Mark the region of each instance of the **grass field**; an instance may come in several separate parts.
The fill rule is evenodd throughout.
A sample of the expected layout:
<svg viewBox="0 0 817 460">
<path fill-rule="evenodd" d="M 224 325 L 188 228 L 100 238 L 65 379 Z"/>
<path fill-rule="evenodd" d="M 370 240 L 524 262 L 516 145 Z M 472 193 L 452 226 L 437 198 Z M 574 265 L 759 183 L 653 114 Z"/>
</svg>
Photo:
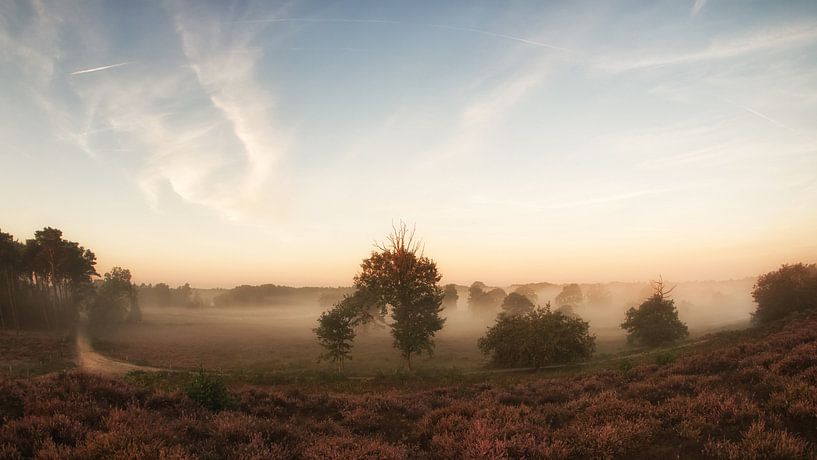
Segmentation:
<svg viewBox="0 0 817 460">
<path fill-rule="evenodd" d="M 317 362 L 322 352 L 312 332 L 319 311 L 300 308 L 277 308 L 268 308 L 224 310 L 145 310 L 142 323 L 125 325 L 111 330 L 93 332 L 92 343 L 96 350 L 109 356 L 139 364 L 168 368 L 195 368 L 201 366 L 213 370 L 258 372 L 263 371 L 317 371 L 332 368 L 328 362 Z M 471 325 L 462 328 L 462 322 L 452 315 L 445 329 L 435 338 L 436 346 L 434 356 L 417 358 L 413 362 L 418 370 L 456 368 L 462 370 L 470 370 L 482 367 L 486 361 L 475 345 L 481 329 Z M 392 346 L 392 339 L 387 328 L 370 324 L 360 330 L 356 339 L 352 360 L 345 365 L 348 373 L 358 375 L 372 375 L 401 368 L 403 364 L 400 355 Z"/>
<path fill-rule="evenodd" d="M 123 325 L 114 329 L 94 332 L 91 339 L 95 349 L 107 356 L 136 364 L 172 369 L 193 369 L 201 367 L 218 372 L 240 373 L 257 375 L 267 373 L 293 374 L 329 372 L 332 368 L 330 363 L 318 361 L 322 351 L 312 332 L 319 310 L 301 306 L 292 308 L 214 309 L 195 310 L 179 309 L 145 310 L 142 323 Z M 488 322 L 477 322 L 462 310 L 446 311 L 448 319 L 445 327 L 435 339 L 436 346 L 434 356 L 414 358 L 414 369 L 429 374 L 473 373 L 485 369 L 487 361 L 477 348 L 477 339 L 484 334 Z M 353 351 L 353 359 L 346 363 L 346 374 L 353 376 L 374 376 L 393 375 L 403 369 L 403 360 L 392 344 L 392 339 L 386 327 L 371 325 L 359 330 Z M 607 325 L 593 330 L 591 322 L 591 331 L 597 335 L 596 359 L 606 359 L 634 351 L 627 346 L 623 332 L 619 328 Z M 693 339 L 710 330 L 692 330 Z M 728 325 L 734 328 L 747 324 Z M 264 377 L 272 381 L 279 377 Z"/>
</svg>

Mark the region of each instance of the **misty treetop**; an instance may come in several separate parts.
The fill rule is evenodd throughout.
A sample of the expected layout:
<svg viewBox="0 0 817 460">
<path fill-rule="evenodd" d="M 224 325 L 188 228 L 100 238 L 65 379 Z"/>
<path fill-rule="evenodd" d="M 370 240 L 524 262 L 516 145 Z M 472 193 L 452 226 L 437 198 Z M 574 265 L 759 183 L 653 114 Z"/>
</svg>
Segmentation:
<svg viewBox="0 0 817 460">
<path fill-rule="evenodd" d="M 459 296 L 456 284 L 446 284 L 443 289 L 444 293 L 443 304 L 444 308 L 455 308 L 458 302 Z"/>
<path fill-rule="evenodd" d="M 559 293 L 555 299 L 555 305 L 560 306 L 569 305 L 575 308 L 581 305 L 584 301 L 584 297 L 580 286 L 576 283 L 572 283 L 564 286 L 562 291 Z"/>
<path fill-rule="evenodd" d="M 469 287 L 469 293 L 468 304 L 471 311 L 478 316 L 487 317 L 493 317 L 497 314 L 497 309 L 506 296 L 505 290 L 498 288 L 489 289 L 482 281 L 476 281 Z"/>
<path fill-rule="evenodd" d="M 501 306 L 504 312 L 510 315 L 518 315 L 525 314 L 533 310 L 535 306 L 533 302 L 527 297 L 517 292 L 513 292 L 508 294 L 503 301 Z"/>
</svg>

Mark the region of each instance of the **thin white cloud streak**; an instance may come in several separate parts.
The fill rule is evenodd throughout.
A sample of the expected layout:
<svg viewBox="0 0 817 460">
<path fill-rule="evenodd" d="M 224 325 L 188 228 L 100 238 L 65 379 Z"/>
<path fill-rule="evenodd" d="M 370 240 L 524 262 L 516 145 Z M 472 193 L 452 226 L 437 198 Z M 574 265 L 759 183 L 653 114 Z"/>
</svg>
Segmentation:
<svg viewBox="0 0 817 460">
<path fill-rule="evenodd" d="M 650 195 L 662 194 L 679 190 L 679 188 L 665 188 L 663 189 L 648 189 L 611 195 L 607 195 L 570 202 L 546 204 L 542 208 L 551 209 L 570 209 L 591 206 L 601 204 L 606 204 L 628 200 Z"/>
<path fill-rule="evenodd" d="M 91 73 L 105 70 L 125 66 L 130 64 L 133 62 L 121 62 L 123 63 L 118 63 L 104 66 L 86 69 L 80 70 L 75 71 L 70 73 L 70 75 L 77 75 Z"/>
<path fill-rule="evenodd" d="M 552 72 L 554 64 L 548 59 L 540 59 L 531 65 L 523 67 L 520 71 L 515 72 L 486 91 L 479 93 L 462 109 L 459 122 L 447 139 L 431 152 L 425 166 L 429 163 L 436 163 L 468 155 L 479 154 L 485 146 L 485 142 L 509 112 L 532 91 L 541 85 Z"/>
<path fill-rule="evenodd" d="M 617 56 L 601 58 L 596 60 L 596 67 L 613 73 L 701 62 L 713 60 L 732 58 L 754 53 L 777 49 L 785 49 L 814 43 L 817 39 L 817 24 L 811 23 L 786 27 L 780 27 L 771 31 L 757 32 L 747 36 L 725 40 L 716 40 L 703 50 L 682 52 L 663 51 L 655 52 L 653 57 L 641 58 L 630 58 L 626 56 Z M 638 54 L 643 55 L 644 51 Z"/>
<path fill-rule="evenodd" d="M 375 19 L 328 18 L 269 18 L 266 19 L 233 21 L 229 23 L 280 23 L 293 22 L 316 23 L 341 23 L 364 24 L 383 24 L 404 25 L 428 28 L 434 28 L 454 31 L 469 32 L 516 42 L 543 48 L 562 51 L 570 51 L 566 48 L 551 44 L 516 36 L 475 28 L 454 26 L 442 24 L 415 23 L 402 21 Z"/>
<path fill-rule="evenodd" d="M 473 203 L 481 205 L 491 205 L 503 207 L 509 207 L 522 208 L 532 210 L 550 210 L 571 209 L 624 201 L 646 196 L 661 194 L 678 191 L 680 188 L 677 187 L 673 188 L 660 188 L 639 190 L 628 192 L 602 195 L 581 200 L 568 201 L 551 203 L 544 203 L 532 201 L 521 201 L 504 199 L 488 198 L 482 196 L 478 196 L 473 199 Z"/>
<path fill-rule="evenodd" d="M 484 35 L 509 40 L 529 45 L 561 51 L 570 51 L 569 49 L 562 47 L 538 41 L 510 35 L 480 29 L 445 25 L 435 24 L 422 24 L 423 26 L 443 29 L 457 31 L 471 32 Z"/>
<path fill-rule="evenodd" d="M 696 16 L 703 9 L 707 2 L 707 0 L 695 0 L 692 9 L 691 14 L 692 16 Z"/>
<path fill-rule="evenodd" d="M 756 110 L 743 106 L 736 106 L 751 114 L 770 122 L 774 125 L 786 129 L 790 129 L 789 127 L 782 123 Z"/>
</svg>

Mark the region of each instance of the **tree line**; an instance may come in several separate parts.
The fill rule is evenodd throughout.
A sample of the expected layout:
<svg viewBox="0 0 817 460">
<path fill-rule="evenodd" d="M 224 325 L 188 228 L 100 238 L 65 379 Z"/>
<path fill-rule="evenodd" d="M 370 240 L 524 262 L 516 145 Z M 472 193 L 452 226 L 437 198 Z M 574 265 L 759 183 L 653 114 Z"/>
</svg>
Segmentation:
<svg viewBox="0 0 817 460">
<path fill-rule="evenodd" d="M 81 308 L 90 301 L 93 290 L 93 277 L 98 276 L 95 269 L 96 259 L 94 253 L 77 243 L 63 238 L 60 230 L 48 227 L 35 232 L 34 237 L 21 242 L 10 234 L 0 231 L 0 321 L 0 329 L 17 329 L 35 327 L 60 328 L 74 323 Z"/>
<path fill-rule="evenodd" d="M 32 238 L 21 241 L 9 233 L 0 231 L 0 330 L 43 329 L 70 329 L 76 324 L 81 312 L 85 312 L 93 325 L 130 321 L 138 321 L 142 318 L 138 299 L 139 293 L 127 268 L 115 267 L 100 277 L 96 270 L 97 259 L 94 253 L 80 244 L 64 238 L 61 230 L 49 226 L 35 232 Z"/>
</svg>

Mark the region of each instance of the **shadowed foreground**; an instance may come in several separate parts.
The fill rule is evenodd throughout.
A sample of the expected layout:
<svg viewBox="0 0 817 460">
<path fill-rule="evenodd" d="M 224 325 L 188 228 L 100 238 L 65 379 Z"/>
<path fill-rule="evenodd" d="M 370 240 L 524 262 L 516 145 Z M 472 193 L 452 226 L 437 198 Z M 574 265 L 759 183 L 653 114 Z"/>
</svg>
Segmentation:
<svg viewBox="0 0 817 460">
<path fill-rule="evenodd" d="M 146 458 L 500 458 L 505 457 L 556 458 L 600 457 L 653 458 L 660 455 L 721 458 L 813 458 L 817 453 L 817 315 L 796 317 L 758 330 L 725 334 L 706 345 L 708 349 L 663 365 L 651 364 L 572 377 L 540 378 L 507 386 L 492 384 L 460 385 L 428 390 L 359 395 L 252 387 L 233 388 L 231 410 L 210 413 L 179 392 L 154 391 L 116 379 L 76 372 L 0 382 L 0 458 L 40 456 L 70 458 Z"/>
</svg>

